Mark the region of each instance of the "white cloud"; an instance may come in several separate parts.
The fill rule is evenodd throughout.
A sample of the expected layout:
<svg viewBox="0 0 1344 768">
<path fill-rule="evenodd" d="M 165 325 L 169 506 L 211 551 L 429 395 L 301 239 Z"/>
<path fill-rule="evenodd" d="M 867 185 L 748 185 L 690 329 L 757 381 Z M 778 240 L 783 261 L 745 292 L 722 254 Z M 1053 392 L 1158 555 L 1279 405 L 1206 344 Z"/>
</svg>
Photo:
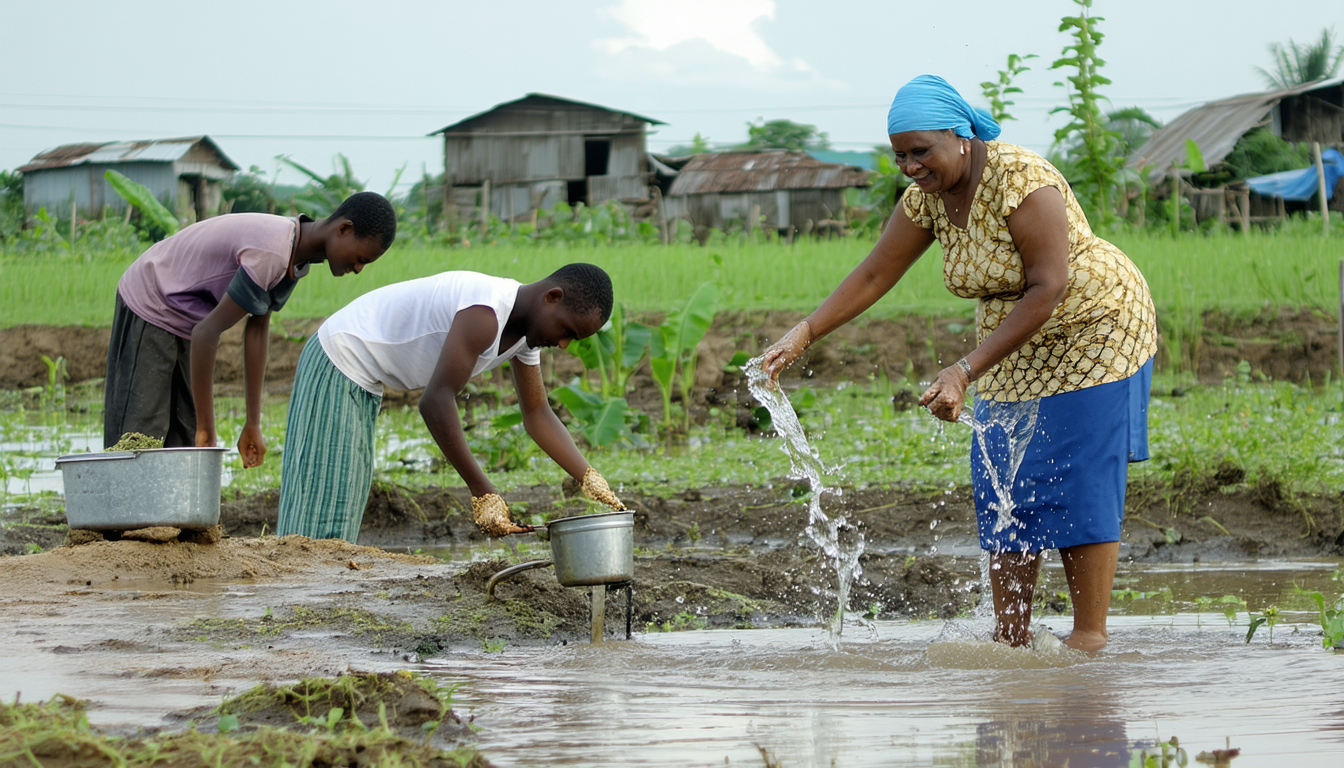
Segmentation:
<svg viewBox="0 0 1344 768">
<path fill-rule="evenodd" d="M 721 52 L 745 59 L 753 69 L 764 72 L 781 70 L 810 71 L 810 67 L 799 58 L 786 63 L 760 36 L 754 27 L 761 21 L 773 21 L 775 17 L 775 0 L 678 0 L 674 4 L 662 0 L 622 0 L 619 5 L 606 9 L 604 13 L 628 27 L 632 34 L 623 37 L 598 40 L 595 45 L 613 55 L 632 49 L 650 49 L 661 52 L 683 43 L 701 40 Z"/>
</svg>

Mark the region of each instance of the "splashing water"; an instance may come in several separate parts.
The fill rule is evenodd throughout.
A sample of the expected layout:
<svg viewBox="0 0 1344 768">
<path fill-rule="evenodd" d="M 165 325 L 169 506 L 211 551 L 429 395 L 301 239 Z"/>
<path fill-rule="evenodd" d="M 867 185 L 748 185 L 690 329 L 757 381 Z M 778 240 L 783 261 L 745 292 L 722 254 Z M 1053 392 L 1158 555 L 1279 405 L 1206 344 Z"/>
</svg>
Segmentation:
<svg viewBox="0 0 1344 768">
<path fill-rule="evenodd" d="M 775 432 L 782 438 L 781 449 L 791 461 L 790 476 L 808 481 L 812 490 L 809 502 L 809 521 L 804 532 L 820 549 L 837 574 L 837 609 L 825 625 L 833 649 L 838 647 L 851 584 L 863 572 L 858 560 L 865 549 L 862 534 L 853 537 L 848 547 L 841 542 L 841 534 L 851 530 L 844 516 L 829 517 L 821 508 L 821 499 L 827 491 L 840 495 L 840 488 L 826 488 L 822 477 L 833 471 L 824 465 L 816 449 L 809 444 L 800 422 L 785 393 L 761 368 L 761 358 L 753 358 L 744 367 L 751 395 L 769 411 Z"/>
<path fill-rule="evenodd" d="M 1013 487 L 1027 448 L 1034 434 L 1039 410 L 1039 399 L 1016 402 L 998 401 L 982 401 L 982 421 L 977 421 L 967 409 L 962 411 L 959 421 L 972 427 L 976 434 L 980 458 L 997 496 L 987 504 L 997 515 L 993 533 L 999 533 L 1018 522 L 1012 514 L 1016 507 L 1012 494 Z M 989 453 L 989 431 L 996 427 L 1005 433 L 1008 452 L 1007 466 L 1000 466 Z"/>
<path fill-rule="evenodd" d="M 982 421 L 975 419 L 969 409 L 962 410 L 958 421 L 971 427 L 975 432 L 981 461 L 997 497 L 989 502 L 988 507 L 997 514 L 993 532 L 998 533 L 1020 523 L 1012 514 L 1016 507 L 1012 492 L 1026 449 L 1034 435 L 1039 409 L 1039 399 L 1014 402 L 984 400 L 981 410 Z M 1008 450 L 1006 466 L 1000 466 L 990 454 L 988 444 L 990 431 L 995 428 L 1003 430 Z M 980 558 L 981 582 L 986 594 L 991 593 L 990 555 L 985 551 Z M 984 619 L 993 615 L 992 600 L 983 600 L 974 612 L 975 618 Z M 1015 533 L 1010 533 L 1010 538 L 1015 538 Z"/>
</svg>

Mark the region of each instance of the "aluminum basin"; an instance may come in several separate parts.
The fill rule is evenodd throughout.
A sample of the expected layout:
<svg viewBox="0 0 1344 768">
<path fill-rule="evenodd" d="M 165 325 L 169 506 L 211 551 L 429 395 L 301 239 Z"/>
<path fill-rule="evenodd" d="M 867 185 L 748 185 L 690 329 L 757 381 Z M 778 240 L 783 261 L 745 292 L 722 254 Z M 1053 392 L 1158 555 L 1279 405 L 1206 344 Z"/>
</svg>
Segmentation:
<svg viewBox="0 0 1344 768">
<path fill-rule="evenodd" d="M 222 458 L 227 449 L 183 447 L 129 451 L 71 454 L 59 457 L 56 462 L 63 475 L 67 521 L 70 528 L 105 530 L 130 530 L 154 526 L 169 526 L 188 529 L 206 529 L 219 523 Z"/>
<path fill-rule="evenodd" d="M 553 563 L 557 579 L 562 586 L 570 587 L 629 582 L 633 577 L 633 511 L 622 511 L 567 518 L 550 522 L 547 526 Z"/>
</svg>

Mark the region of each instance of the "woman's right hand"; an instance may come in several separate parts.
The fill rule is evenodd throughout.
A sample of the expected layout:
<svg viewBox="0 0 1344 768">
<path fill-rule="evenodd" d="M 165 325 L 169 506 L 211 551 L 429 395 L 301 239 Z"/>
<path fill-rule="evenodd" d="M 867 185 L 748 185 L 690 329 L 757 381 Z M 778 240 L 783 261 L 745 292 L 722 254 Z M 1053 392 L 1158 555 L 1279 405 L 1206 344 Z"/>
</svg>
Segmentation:
<svg viewBox="0 0 1344 768">
<path fill-rule="evenodd" d="M 769 347 L 761 356 L 761 369 L 770 376 L 771 380 L 777 382 L 779 374 L 803 354 L 813 341 L 812 329 L 808 321 L 803 320 L 791 329 L 786 335 Z"/>
</svg>

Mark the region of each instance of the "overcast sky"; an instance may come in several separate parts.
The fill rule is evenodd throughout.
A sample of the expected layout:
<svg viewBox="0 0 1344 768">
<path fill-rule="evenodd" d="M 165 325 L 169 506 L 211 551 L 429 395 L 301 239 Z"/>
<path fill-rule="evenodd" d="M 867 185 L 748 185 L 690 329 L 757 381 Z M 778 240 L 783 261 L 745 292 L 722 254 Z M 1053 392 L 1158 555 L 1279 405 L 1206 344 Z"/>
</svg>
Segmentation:
<svg viewBox="0 0 1344 768">
<path fill-rule="evenodd" d="M 441 171 L 441 144 L 425 134 L 533 91 L 556 95 L 662 120 L 649 139 L 653 152 L 689 142 L 697 131 L 714 143 L 741 143 L 751 120 L 783 118 L 819 126 L 838 149 L 864 149 L 885 142 L 885 111 L 898 86 L 924 71 L 943 75 L 973 103 L 983 105 L 979 84 L 1004 68 L 1008 53 L 1036 54 L 1002 138 L 1044 152 L 1064 118 L 1048 114 L 1067 99 L 1050 64 L 1071 40 L 1057 26 L 1079 8 L 1072 0 L 909 2 L 894 0 L 369 0 L 235 0 L 201 3 L 161 0 L 1 0 L 0 169 L 15 169 L 38 153 L 62 144 L 209 134 L 240 167 L 258 166 L 274 175 L 279 153 L 328 174 L 338 152 L 346 155 L 367 187 L 383 193 L 404 164 L 403 189 L 424 171 Z M 1270 42 L 1314 42 L 1326 26 L 1344 35 L 1344 3 L 1339 0 L 1095 0 L 1109 85 L 1102 90 L 1114 107 L 1140 106 L 1165 122 L 1198 103 L 1267 88 L 1255 66 L 1271 68 Z M 302 183 L 299 173 L 285 168 L 279 182 Z"/>
</svg>

